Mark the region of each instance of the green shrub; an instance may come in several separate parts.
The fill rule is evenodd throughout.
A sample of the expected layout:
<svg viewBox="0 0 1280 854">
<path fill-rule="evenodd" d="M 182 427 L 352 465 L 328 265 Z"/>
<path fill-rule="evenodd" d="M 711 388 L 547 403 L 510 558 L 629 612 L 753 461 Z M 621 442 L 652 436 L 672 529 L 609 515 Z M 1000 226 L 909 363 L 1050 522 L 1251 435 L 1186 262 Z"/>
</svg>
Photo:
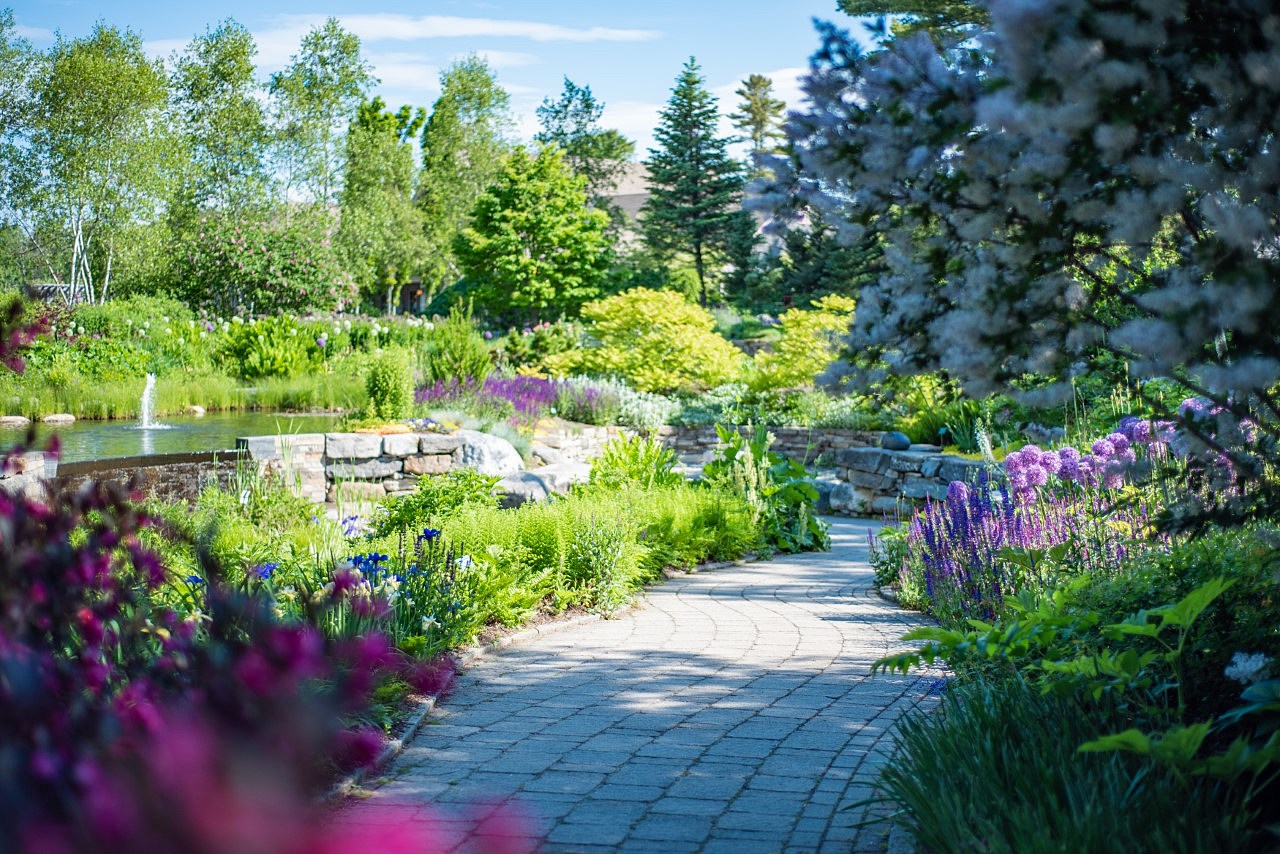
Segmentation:
<svg viewBox="0 0 1280 854">
<path fill-rule="evenodd" d="M 369 398 L 366 413 L 371 420 L 394 421 L 407 418 L 411 414 L 413 401 L 413 377 L 405 354 L 398 350 L 387 350 L 373 362 L 366 377 L 366 389 Z"/>
<path fill-rule="evenodd" d="M 495 353 L 499 362 L 509 369 L 528 368 L 543 369 L 545 358 L 573 350 L 579 345 L 580 331 L 575 324 L 565 321 L 553 323 L 545 322 L 519 330 L 512 328 L 497 344 Z"/>
<path fill-rule="evenodd" d="M 883 769 L 878 786 L 885 795 L 906 809 L 898 816 L 922 850 L 1009 852 L 1249 851 L 1251 836 L 1241 815 L 1223 811 L 1214 782 L 1201 777 L 1181 778 L 1143 758 L 1117 753 L 1078 753 L 1079 744 L 1124 727 L 1124 715 L 1114 710 L 1087 709 L 1074 700 L 1040 694 L 1015 677 L 951 685 L 939 712 L 906 718 L 900 724 L 895 760 Z"/>
<path fill-rule="evenodd" d="M 323 354 L 314 340 L 303 333 L 296 319 L 286 314 L 229 324 L 218 353 L 219 363 L 233 374 L 247 380 L 282 377 L 289 378 L 316 370 L 323 361 Z"/>
<path fill-rule="evenodd" d="M 795 308 L 786 311 L 780 318 L 781 336 L 771 350 L 761 350 L 755 357 L 748 375 L 748 385 L 755 390 L 813 385 L 820 373 L 838 357 L 841 339 L 847 335 L 853 320 L 855 300 L 837 295 L 828 295 L 814 302 L 811 310 Z"/>
<path fill-rule="evenodd" d="M 561 374 L 583 372 L 601 376 L 620 376 L 640 391 L 702 390 L 722 384 L 740 374 L 744 359 L 740 351 L 713 331 L 714 320 L 708 312 L 675 292 L 634 288 L 623 293 L 585 305 L 582 310 L 587 333 L 598 345 L 549 357 L 545 360 L 549 370 Z"/>
<path fill-rule="evenodd" d="M 419 367 L 423 382 L 428 385 L 453 381 L 481 386 L 494 367 L 490 352 L 469 311 L 456 303 L 445 318 L 437 320 L 420 355 Z"/>
<path fill-rule="evenodd" d="M 704 467 L 704 478 L 712 485 L 732 492 L 743 498 L 751 512 L 752 524 L 759 529 L 761 547 L 786 552 L 829 549 L 828 525 L 813 512 L 819 493 L 802 465 L 769 450 L 775 438 L 762 427 L 749 427 L 750 435 L 745 437 L 736 430 L 715 425 L 722 447 L 718 456 Z"/>
<path fill-rule="evenodd" d="M 622 436 L 614 439 L 607 444 L 600 456 L 592 462 L 589 480 L 590 487 L 613 490 L 626 489 L 650 490 L 678 485 L 684 479 L 675 469 L 677 458 L 675 454 L 655 439 L 637 436 L 631 437 Z"/>
</svg>

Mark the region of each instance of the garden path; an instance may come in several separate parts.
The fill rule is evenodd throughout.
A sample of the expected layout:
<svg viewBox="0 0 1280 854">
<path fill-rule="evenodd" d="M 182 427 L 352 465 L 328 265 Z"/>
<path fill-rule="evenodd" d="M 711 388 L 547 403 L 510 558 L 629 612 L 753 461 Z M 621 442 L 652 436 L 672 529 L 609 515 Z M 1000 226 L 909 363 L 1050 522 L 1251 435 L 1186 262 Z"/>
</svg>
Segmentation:
<svg viewBox="0 0 1280 854">
<path fill-rule="evenodd" d="M 875 595 L 867 557 L 867 522 L 832 518 L 832 550 L 684 575 L 648 590 L 644 602 L 617 617 L 543 635 L 480 660 L 461 675 L 450 694 L 368 797 L 343 808 L 334 820 L 346 830 L 392 821 L 431 822 L 449 850 L 480 851 L 483 833 L 514 834 L 527 843 L 515 850 L 658 852 L 880 851 L 890 845 L 887 822 L 856 829 L 875 807 L 844 808 L 872 795 L 870 785 L 892 749 L 891 727 L 905 712 L 935 703 L 939 680 L 932 676 L 869 675 L 870 662 L 900 647 L 899 636 L 919 619 Z M 502 821 L 477 827 L 478 804 L 505 804 Z"/>
</svg>

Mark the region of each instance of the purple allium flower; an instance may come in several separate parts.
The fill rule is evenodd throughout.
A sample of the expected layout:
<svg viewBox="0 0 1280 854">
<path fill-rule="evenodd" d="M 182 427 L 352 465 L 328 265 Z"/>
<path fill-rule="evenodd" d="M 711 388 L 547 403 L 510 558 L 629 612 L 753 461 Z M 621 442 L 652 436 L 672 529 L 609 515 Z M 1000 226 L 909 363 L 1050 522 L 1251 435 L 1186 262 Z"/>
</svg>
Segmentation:
<svg viewBox="0 0 1280 854">
<path fill-rule="evenodd" d="M 1027 467 L 1024 473 L 1028 486 L 1033 488 L 1043 486 L 1048 482 L 1048 473 L 1041 465 L 1035 464 Z"/>
<path fill-rule="evenodd" d="M 1106 441 L 1110 442 L 1117 453 L 1128 450 L 1130 445 L 1130 440 L 1126 435 L 1120 432 L 1114 432 L 1105 437 Z"/>
<path fill-rule="evenodd" d="M 1115 455 L 1116 448 L 1111 442 L 1106 439 L 1098 439 L 1093 442 L 1091 446 L 1092 453 L 1096 456 L 1103 459 L 1107 459 Z"/>
<path fill-rule="evenodd" d="M 963 505 L 968 499 L 969 495 L 969 490 L 966 484 L 961 481 L 952 481 L 949 485 L 947 491 L 947 499 L 950 503 Z"/>
<path fill-rule="evenodd" d="M 1197 397 L 1190 397 L 1181 402 L 1179 409 L 1179 415 L 1185 418 L 1194 418 L 1199 416 L 1205 414 L 1211 405 L 1211 401 Z"/>
<path fill-rule="evenodd" d="M 493 336 L 493 332 L 485 329 L 483 336 L 485 340 L 492 340 Z"/>
<path fill-rule="evenodd" d="M 1062 461 L 1060 457 L 1056 452 L 1050 451 L 1045 451 L 1040 454 L 1038 465 L 1051 475 L 1057 475 L 1062 467 Z"/>
</svg>

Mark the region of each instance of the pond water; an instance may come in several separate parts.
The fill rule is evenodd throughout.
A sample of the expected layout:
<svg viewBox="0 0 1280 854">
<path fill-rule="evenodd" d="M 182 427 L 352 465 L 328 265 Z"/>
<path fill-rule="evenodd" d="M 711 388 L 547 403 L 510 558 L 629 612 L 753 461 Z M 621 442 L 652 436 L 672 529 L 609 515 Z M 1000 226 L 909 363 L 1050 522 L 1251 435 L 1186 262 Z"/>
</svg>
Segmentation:
<svg viewBox="0 0 1280 854">
<path fill-rule="evenodd" d="M 231 412 L 212 413 L 202 417 L 171 417 L 158 419 L 162 426 L 141 430 L 134 421 L 79 421 L 66 426 L 37 425 L 40 438 L 56 433 L 61 443 L 60 462 L 77 462 L 155 454 L 195 452 L 232 449 L 238 436 L 324 432 L 334 430 L 341 416 L 327 415 Z M 0 432 L 0 446 L 7 448 L 21 440 L 24 434 L 17 430 Z"/>
</svg>

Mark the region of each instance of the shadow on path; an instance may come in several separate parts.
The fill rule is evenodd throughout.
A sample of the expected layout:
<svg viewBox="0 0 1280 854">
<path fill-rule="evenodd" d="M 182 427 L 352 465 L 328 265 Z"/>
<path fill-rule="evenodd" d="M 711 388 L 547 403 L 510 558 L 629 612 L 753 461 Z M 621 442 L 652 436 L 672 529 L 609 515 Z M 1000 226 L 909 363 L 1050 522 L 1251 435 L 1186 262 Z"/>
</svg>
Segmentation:
<svg viewBox="0 0 1280 854">
<path fill-rule="evenodd" d="M 872 796 L 871 784 L 892 750 L 891 727 L 902 714 L 932 703 L 940 682 L 935 676 L 870 676 L 870 662 L 900 647 L 899 636 L 919 619 L 874 595 L 863 535 L 869 524 L 833 519 L 833 552 L 786 557 L 681 577 L 652 589 L 639 606 L 613 619 L 547 635 L 482 660 L 461 676 L 455 688 L 370 797 L 341 810 L 335 821 L 354 826 L 391 821 L 431 822 L 450 850 L 478 850 L 478 805 L 501 805 L 506 850 L 577 851 L 731 852 L 884 850 L 885 824 L 859 832 L 856 825 L 876 813 L 876 807 L 847 807 Z"/>
</svg>

